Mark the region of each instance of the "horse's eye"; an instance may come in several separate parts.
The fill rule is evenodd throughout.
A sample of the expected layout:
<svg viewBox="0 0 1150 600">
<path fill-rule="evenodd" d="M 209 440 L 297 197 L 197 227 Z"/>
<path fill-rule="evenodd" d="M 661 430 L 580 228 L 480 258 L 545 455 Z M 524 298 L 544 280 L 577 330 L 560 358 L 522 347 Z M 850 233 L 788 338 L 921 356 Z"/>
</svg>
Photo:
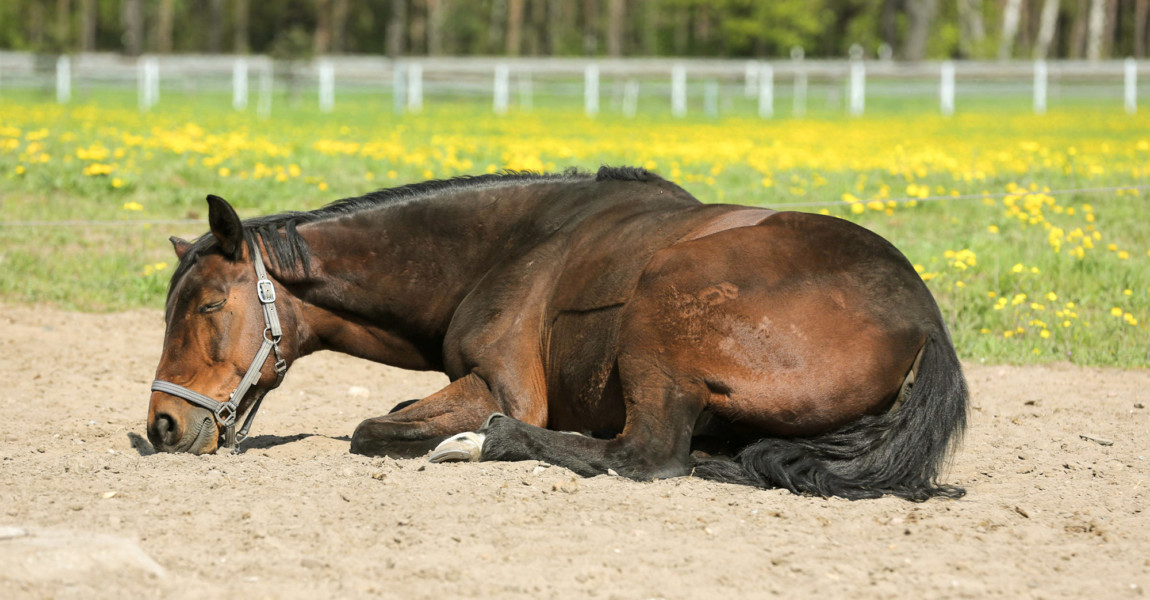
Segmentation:
<svg viewBox="0 0 1150 600">
<path fill-rule="evenodd" d="M 200 314 L 214 312 L 220 309 L 225 303 L 226 299 L 204 305 L 199 308 L 198 311 Z"/>
</svg>

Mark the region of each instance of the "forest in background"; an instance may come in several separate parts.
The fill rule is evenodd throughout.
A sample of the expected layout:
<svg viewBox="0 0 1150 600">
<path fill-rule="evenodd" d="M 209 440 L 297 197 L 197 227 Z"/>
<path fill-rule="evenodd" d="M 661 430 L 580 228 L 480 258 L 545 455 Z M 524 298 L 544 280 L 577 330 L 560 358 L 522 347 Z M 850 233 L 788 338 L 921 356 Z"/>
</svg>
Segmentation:
<svg viewBox="0 0 1150 600">
<path fill-rule="evenodd" d="M 246 53 L 294 56 L 333 54 L 370 54 L 394 56 L 441 56 L 464 55 L 633 57 L 657 56 L 785 58 L 796 45 L 809 57 L 845 58 L 851 45 L 858 44 L 868 57 L 891 57 L 902 60 L 1046 58 L 1093 59 L 1147 55 L 1150 0 L 4 0 L 0 5 L 0 48 L 48 54 L 107 51 L 133 56 L 148 53 Z"/>
</svg>

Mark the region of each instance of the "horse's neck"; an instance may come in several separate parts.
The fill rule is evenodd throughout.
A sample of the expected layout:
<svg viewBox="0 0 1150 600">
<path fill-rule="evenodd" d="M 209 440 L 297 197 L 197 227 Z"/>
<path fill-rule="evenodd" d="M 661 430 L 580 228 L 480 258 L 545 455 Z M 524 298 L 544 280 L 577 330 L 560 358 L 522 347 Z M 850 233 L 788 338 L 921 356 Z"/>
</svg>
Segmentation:
<svg viewBox="0 0 1150 600">
<path fill-rule="evenodd" d="M 442 370 L 442 342 L 457 307 L 494 263 L 516 249 L 508 246 L 511 240 L 522 238 L 537 205 L 530 190 L 511 186 L 494 190 L 464 190 L 460 193 L 385 205 L 343 217 L 303 225 L 298 228 L 311 250 L 314 277 L 301 287 L 300 298 L 308 308 L 308 326 L 314 333 L 313 345 L 305 351 L 330 349 L 405 368 Z"/>
</svg>

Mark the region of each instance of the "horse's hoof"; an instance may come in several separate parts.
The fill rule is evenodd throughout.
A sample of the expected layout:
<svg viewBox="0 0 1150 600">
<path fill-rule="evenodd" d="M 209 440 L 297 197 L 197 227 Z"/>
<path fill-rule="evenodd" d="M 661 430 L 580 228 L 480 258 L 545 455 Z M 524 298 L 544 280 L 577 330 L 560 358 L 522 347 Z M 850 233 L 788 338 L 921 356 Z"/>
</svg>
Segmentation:
<svg viewBox="0 0 1150 600">
<path fill-rule="evenodd" d="M 473 432 L 464 432 L 441 442 L 435 449 L 429 459 L 431 463 L 454 462 L 477 462 L 481 458 L 483 443 L 485 438 L 484 434 Z"/>
</svg>

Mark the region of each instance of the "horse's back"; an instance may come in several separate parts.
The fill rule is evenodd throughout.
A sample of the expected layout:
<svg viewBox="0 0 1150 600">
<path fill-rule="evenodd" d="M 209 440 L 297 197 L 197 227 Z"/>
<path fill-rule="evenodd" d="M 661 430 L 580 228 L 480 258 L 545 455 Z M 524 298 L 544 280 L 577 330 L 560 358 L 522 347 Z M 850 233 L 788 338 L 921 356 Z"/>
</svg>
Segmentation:
<svg viewBox="0 0 1150 600">
<path fill-rule="evenodd" d="M 828 430 L 857 417 L 883 408 L 892 401 L 924 340 L 937 309 L 912 267 L 888 242 L 861 227 L 839 219 L 801 213 L 777 213 L 752 226 L 728 228 L 668 247 L 651 258 L 621 318 L 620 356 L 648 358 L 689 385 L 706 390 L 708 409 L 724 418 L 776 434 L 805 434 Z M 645 385 L 622 372 L 622 385 Z"/>
</svg>

